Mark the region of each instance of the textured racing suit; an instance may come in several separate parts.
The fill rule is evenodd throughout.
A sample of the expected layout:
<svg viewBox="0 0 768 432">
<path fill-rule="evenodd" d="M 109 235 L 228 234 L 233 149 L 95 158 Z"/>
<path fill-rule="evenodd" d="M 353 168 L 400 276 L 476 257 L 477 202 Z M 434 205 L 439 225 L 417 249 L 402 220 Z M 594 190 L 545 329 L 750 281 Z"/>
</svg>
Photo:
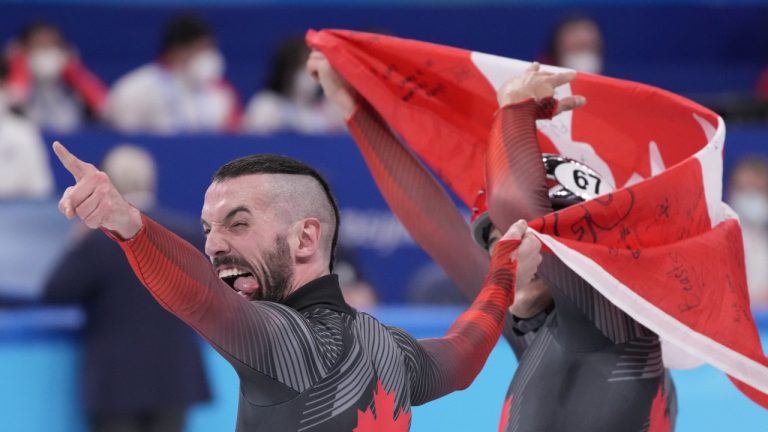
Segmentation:
<svg viewBox="0 0 768 432">
<path fill-rule="evenodd" d="M 506 312 L 514 297 L 515 263 L 509 259 L 519 241 L 505 241 L 500 244 L 484 286 L 468 310 L 461 315 L 442 338 L 417 340 L 398 328 L 384 326 L 371 316 L 356 312 L 343 301 L 336 275 L 323 276 L 292 292 L 282 304 L 244 299 L 219 278 L 208 260 L 193 247 L 144 215 L 142 228 L 133 239 L 119 242 L 136 274 L 160 304 L 196 330 L 233 366 L 240 379 L 237 431 L 404 431 L 410 429 L 410 406 L 422 404 L 469 385 L 480 370 L 500 336 Z"/>
</svg>

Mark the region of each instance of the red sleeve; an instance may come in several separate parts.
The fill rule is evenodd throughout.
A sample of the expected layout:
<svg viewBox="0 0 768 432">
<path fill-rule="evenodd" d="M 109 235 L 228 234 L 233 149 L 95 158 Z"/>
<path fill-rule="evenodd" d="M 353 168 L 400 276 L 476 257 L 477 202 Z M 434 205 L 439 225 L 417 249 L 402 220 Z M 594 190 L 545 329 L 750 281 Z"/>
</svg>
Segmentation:
<svg viewBox="0 0 768 432">
<path fill-rule="evenodd" d="M 545 171 L 542 160 L 542 153 L 537 140 L 535 119 L 551 118 L 556 109 L 557 101 L 551 97 L 538 102 L 531 99 L 502 107 L 497 113 L 490 133 L 486 167 L 486 180 L 489 193 L 488 198 L 488 206 L 491 219 L 500 231 L 504 232 L 518 219 L 531 220 L 546 214 L 552 211 L 548 195 Z"/>
<path fill-rule="evenodd" d="M 468 299 L 474 299 L 480 291 L 489 266 L 488 253 L 473 242 L 469 227 L 444 189 L 405 145 L 399 141 L 383 119 L 364 101 L 360 101 L 360 106 L 348 121 L 348 127 L 379 189 L 389 206 L 414 239 L 440 266 Z M 522 355 L 528 344 L 525 338 L 515 331 L 511 319 L 507 324 L 503 333 L 518 358 Z"/>
<path fill-rule="evenodd" d="M 108 233 L 123 249 L 135 274 L 162 306 L 192 327 L 212 344 L 239 372 L 248 369 L 250 381 L 257 380 L 252 372 L 257 372 L 264 382 L 277 382 L 299 393 L 310 386 L 326 372 L 322 367 L 325 354 L 318 346 L 320 338 L 314 338 L 306 320 L 296 311 L 280 304 L 268 302 L 250 302 L 240 296 L 218 277 L 208 259 L 190 244 L 147 217 L 142 215 L 143 226 L 131 240 L 121 241 Z M 285 367 L 277 370 L 273 365 L 285 363 Z"/>
<path fill-rule="evenodd" d="M 499 241 L 495 248 L 490 271 L 486 278 L 484 286 L 472 304 L 453 324 L 443 338 L 419 340 L 418 347 L 406 344 L 403 351 L 408 352 L 412 394 L 412 402 L 416 405 L 424 403 L 440 397 L 453 391 L 467 388 L 481 370 L 500 336 L 503 328 L 508 307 L 513 303 L 516 273 L 516 261 L 510 261 L 510 255 L 519 245 L 519 241 Z"/>
<path fill-rule="evenodd" d="M 208 259 L 193 246 L 146 216 L 142 215 L 142 229 L 131 239 L 123 242 L 112 235 L 109 236 L 118 241 L 136 275 L 161 305 L 198 330 L 215 338 L 218 329 L 207 322 L 209 318 L 225 318 L 248 304 L 233 290 L 216 275 Z"/>
<path fill-rule="evenodd" d="M 389 206 L 414 239 L 446 272 L 468 298 L 474 298 L 478 293 L 489 265 L 487 253 L 473 242 L 468 225 L 445 190 L 414 155 L 395 136 L 383 119 L 366 102 L 348 120 L 348 126 L 379 189 Z"/>
<path fill-rule="evenodd" d="M 25 102 L 29 95 L 31 84 L 31 76 L 26 61 L 26 57 L 20 49 L 9 57 L 8 62 L 9 69 L 6 84 L 10 91 L 13 103 Z"/>
<path fill-rule="evenodd" d="M 104 83 L 94 74 L 90 71 L 78 60 L 72 59 L 67 64 L 62 73 L 62 77 L 82 99 L 90 111 L 97 114 L 101 113 L 106 102 L 108 90 Z"/>
</svg>

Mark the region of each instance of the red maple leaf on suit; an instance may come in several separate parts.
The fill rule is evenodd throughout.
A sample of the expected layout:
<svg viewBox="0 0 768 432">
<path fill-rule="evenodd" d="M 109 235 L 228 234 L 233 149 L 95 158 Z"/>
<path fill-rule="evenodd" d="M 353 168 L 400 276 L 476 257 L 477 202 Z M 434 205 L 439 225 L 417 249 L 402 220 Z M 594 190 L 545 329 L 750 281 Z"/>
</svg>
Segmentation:
<svg viewBox="0 0 768 432">
<path fill-rule="evenodd" d="M 664 393 L 662 388 L 660 387 L 658 392 L 652 403 L 650 418 L 649 432 L 666 432 L 671 431 L 670 420 L 666 411 L 666 396 Z"/>
<path fill-rule="evenodd" d="M 387 393 L 383 387 L 381 381 L 377 380 L 377 387 L 374 392 L 373 403 L 374 410 L 370 406 L 364 411 L 358 410 L 358 422 L 356 427 L 352 432 L 396 432 L 400 431 L 407 432 L 410 428 L 410 424 L 411 416 L 410 412 L 405 412 L 401 409 L 396 420 L 395 417 L 395 398 L 394 389 L 391 393 Z"/>
</svg>

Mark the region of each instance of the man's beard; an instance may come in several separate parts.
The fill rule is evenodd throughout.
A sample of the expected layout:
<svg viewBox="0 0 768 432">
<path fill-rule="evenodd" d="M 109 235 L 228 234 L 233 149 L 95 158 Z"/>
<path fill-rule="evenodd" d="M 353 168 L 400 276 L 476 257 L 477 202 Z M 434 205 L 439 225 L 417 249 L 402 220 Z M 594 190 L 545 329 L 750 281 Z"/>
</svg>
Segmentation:
<svg viewBox="0 0 768 432">
<path fill-rule="evenodd" d="M 246 297 L 250 301 L 261 301 L 282 302 L 287 296 L 294 273 L 293 264 L 289 246 L 285 235 L 277 235 L 275 239 L 275 246 L 273 250 L 264 252 L 262 259 L 263 266 L 259 266 L 261 271 L 257 272 L 253 265 L 241 257 L 232 255 L 217 257 L 213 259 L 214 267 L 229 265 L 248 271 L 252 277 L 256 279 L 259 285 L 256 291 Z M 227 283 L 234 288 L 234 280 Z"/>
<path fill-rule="evenodd" d="M 289 246 L 285 235 L 278 235 L 275 240 L 275 249 L 264 254 L 263 261 L 265 266 L 264 271 L 264 280 L 259 282 L 264 284 L 251 300 L 261 300 L 281 303 L 286 298 L 290 283 L 293 277 L 294 270 Z"/>
</svg>

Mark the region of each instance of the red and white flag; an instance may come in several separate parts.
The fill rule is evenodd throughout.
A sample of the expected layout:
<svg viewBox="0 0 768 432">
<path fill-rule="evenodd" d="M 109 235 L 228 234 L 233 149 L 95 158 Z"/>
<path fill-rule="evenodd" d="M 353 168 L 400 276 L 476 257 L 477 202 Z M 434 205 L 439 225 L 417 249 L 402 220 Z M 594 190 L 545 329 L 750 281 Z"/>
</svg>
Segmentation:
<svg viewBox="0 0 768 432">
<path fill-rule="evenodd" d="M 768 365 L 749 306 L 741 230 L 737 217 L 722 200 L 722 158 L 725 134 L 724 121 L 712 111 L 682 97 L 644 84 L 579 73 L 574 81 L 556 89 L 557 99 L 572 94 L 585 95 L 589 103 L 584 107 L 558 115 L 552 120 L 537 122 L 539 142 L 544 152 L 559 154 L 581 162 L 601 174 L 602 188 L 614 191 L 528 223 L 547 247 L 608 299 L 664 339 L 665 362 L 682 354 L 710 364 L 724 371 L 744 394 L 768 409 Z M 477 191 L 483 187 L 487 139 L 498 104 L 495 91 L 510 77 L 521 74 L 530 63 L 522 61 L 439 45 L 374 34 L 337 30 L 309 31 L 308 44 L 324 53 L 333 66 L 381 115 L 427 165 L 471 208 Z M 597 187 L 594 180 L 583 178 L 584 187 Z M 559 70 L 544 65 L 541 70 Z"/>
</svg>

